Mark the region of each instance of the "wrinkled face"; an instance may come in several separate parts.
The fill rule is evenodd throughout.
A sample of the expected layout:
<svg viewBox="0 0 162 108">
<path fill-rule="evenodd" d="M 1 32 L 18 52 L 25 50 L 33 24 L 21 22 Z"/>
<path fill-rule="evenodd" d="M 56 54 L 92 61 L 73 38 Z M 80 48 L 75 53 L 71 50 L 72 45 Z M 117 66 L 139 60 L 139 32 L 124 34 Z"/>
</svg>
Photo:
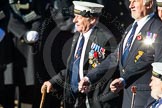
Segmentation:
<svg viewBox="0 0 162 108">
<path fill-rule="evenodd" d="M 162 20 L 162 7 L 158 7 L 157 10 L 158 8 L 158 14 L 161 20 Z"/>
<path fill-rule="evenodd" d="M 73 20 L 73 21 L 75 24 L 76 29 L 78 32 L 85 33 L 88 31 L 89 31 L 90 27 L 91 29 L 92 23 L 90 18 L 87 18 L 77 14 L 75 14 L 75 16 Z"/>
<path fill-rule="evenodd" d="M 151 89 L 151 96 L 155 99 L 159 99 L 161 97 L 162 93 L 162 82 L 159 78 L 152 76 L 151 79 L 151 81 L 149 85 L 150 85 Z"/>
<path fill-rule="evenodd" d="M 136 20 L 140 19 L 146 16 L 147 14 L 146 15 L 147 11 L 148 7 L 147 7 L 145 2 L 143 1 L 145 0 L 130 0 L 130 4 L 129 7 L 131 11 L 131 15 L 133 19 L 134 18 Z"/>
</svg>

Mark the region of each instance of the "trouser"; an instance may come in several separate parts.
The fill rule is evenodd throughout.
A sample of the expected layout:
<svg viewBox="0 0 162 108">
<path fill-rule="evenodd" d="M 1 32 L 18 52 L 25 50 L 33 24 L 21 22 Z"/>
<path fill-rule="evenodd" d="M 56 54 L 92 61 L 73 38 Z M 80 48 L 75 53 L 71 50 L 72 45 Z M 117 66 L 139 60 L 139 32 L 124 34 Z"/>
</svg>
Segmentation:
<svg viewBox="0 0 162 108">
<path fill-rule="evenodd" d="M 1 86 L 0 89 L 0 104 L 5 108 L 14 108 L 14 104 L 15 94 L 15 86 L 13 85 L 3 85 L 5 86 Z"/>
</svg>

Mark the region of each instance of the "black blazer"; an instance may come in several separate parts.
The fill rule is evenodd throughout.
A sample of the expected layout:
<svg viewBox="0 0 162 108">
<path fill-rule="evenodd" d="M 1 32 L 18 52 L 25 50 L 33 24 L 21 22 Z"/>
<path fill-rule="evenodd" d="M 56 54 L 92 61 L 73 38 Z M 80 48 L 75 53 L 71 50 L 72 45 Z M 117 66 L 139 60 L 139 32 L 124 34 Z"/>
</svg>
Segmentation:
<svg viewBox="0 0 162 108">
<path fill-rule="evenodd" d="M 77 43 L 79 37 L 79 33 L 77 32 L 74 36 L 71 48 L 71 52 L 68 59 L 67 64 L 67 69 L 62 71 L 57 75 L 53 77 L 50 81 L 54 86 L 54 88 L 58 89 L 61 84 L 61 87 L 64 87 L 64 96 L 63 96 L 65 103 L 65 107 L 73 107 L 74 102 L 75 104 L 75 99 L 71 93 L 69 82 L 70 82 L 70 65 L 73 54 L 74 50 L 75 52 L 75 47 Z M 84 62 L 84 74 L 87 74 L 87 70 L 91 70 L 91 67 L 88 62 L 89 62 L 88 59 L 89 53 L 91 49 L 91 46 L 93 42 L 102 47 L 106 49 L 106 50 L 110 52 L 114 51 L 112 50 L 115 46 L 116 45 L 116 41 L 115 41 L 113 36 L 109 30 L 107 31 L 106 31 L 100 27 L 100 29 L 97 25 L 92 32 L 91 34 L 86 48 Z M 93 95 L 90 95 L 89 98 L 89 99 L 92 98 Z M 92 105 L 93 105 L 93 102 L 89 104 Z M 93 92 L 91 92 L 91 94 L 95 93 Z M 112 47 L 109 46 L 113 45 L 112 46 Z"/>
<path fill-rule="evenodd" d="M 127 108 L 131 106 L 131 99 L 132 95 L 131 90 L 131 86 L 137 86 L 137 92 L 135 102 L 135 108 L 144 107 L 144 106 L 147 102 L 147 100 L 150 96 L 150 89 L 149 85 L 151 76 L 151 69 L 152 71 L 151 63 L 158 61 L 161 62 L 162 60 L 162 53 L 161 55 L 162 49 L 162 45 L 161 40 L 162 42 L 162 35 L 161 37 L 162 31 L 162 24 L 158 17 L 155 14 L 144 26 L 141 30 L 140 33 L 141 33 L 135 40 L 133 44 L 125 64 L 123 67 L 121 63 L 122 50 L 123 46 L 124 38 L 123 38 L 115 52 L 109 55 L 100 65 L 90 72 L 87 75 L 92 83 L 94 83 L 100 79 L 105 75 L 108 79 L 109 78 L 111 77 L 111 73 L 113 73 L 113 68 L 117 68 L 118 65 L 120 72 L 120 76 L 125 79 L 126 83 L 125 90 L 124 88 L 124 93 L 123 108 Z M 146 32 L 156 33 L 157 35 L 153 44 L 151 45 L 146 45 L 142 42 L 146 37 Z M 124 37 L 128 33 L 129 29 L 125 32 Z M 140 37 L 141 39 L 138 38 Z M 136 58 L 139 57 L 138 59 Z"/>
</svg>

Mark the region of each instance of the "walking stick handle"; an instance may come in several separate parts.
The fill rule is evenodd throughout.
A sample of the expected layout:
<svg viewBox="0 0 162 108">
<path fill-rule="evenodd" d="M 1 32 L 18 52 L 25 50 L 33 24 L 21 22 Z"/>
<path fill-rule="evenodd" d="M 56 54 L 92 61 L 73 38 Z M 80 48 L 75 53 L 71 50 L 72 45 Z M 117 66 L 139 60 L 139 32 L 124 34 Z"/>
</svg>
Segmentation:
<svg viewBox="0 0 162 108">
<path fill-rule="evenodd" d="M 44 104 L 45 98 L 47 91 L 46 93 L 47 89 L 46 85 L 43 89 L 41 101 L 40 106 L 40 108 L 43 108 Z"/>
</svg>

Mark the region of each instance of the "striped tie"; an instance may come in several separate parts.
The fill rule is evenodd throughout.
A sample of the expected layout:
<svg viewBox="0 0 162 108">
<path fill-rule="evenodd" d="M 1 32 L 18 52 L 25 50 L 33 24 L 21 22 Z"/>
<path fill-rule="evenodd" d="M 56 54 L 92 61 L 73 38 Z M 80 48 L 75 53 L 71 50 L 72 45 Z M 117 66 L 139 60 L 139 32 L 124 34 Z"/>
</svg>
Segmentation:
<svg viewBox="0 0 162 108">
<path fill-rule="evenodd" d="M 128 39 L 125 46 L 123 55 L 122 56 L 122 64 L 124 65 L 125 62 L 129 53 L 129 50 L 134 36 L 136 29 L 138 25 L 137 26 L 137 22 L 135 22 L 132 27 L 132 30 Z"/>
<path fill-rule="evenodd" d="M 71 82 L 71 87 L 73 92 L 76 93 L 78 91 L 78 87 L 79 75 L 79 67 L 80 61 L 82 50 L 84 43 L 84 36 L 82 36 L 77 50 L 76 54 L 74 58 L 72 69 Z"/>
</svg>

